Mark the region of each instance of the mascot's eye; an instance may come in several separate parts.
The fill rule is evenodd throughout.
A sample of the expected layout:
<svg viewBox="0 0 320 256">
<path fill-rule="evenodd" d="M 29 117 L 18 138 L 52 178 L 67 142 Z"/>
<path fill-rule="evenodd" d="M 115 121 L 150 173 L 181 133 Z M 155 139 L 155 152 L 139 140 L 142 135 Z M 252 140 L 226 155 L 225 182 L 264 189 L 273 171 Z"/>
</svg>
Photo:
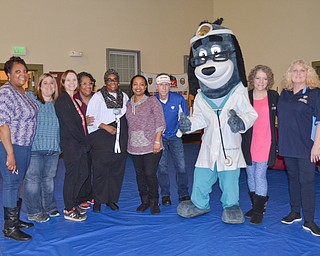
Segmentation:
<svg viewBox="0 0 320 256">
<path fill-rule="evenodd" d="M 220 53 L 221 52 L 221 48 L 216 46 L 213 46 L 211 49 L 211 53 L 214 54 Z"/>
<path fill-rule="evenodd" d="M 199 52 L 199 57 L 207 56 L 207 51 L 203 49 L 202 48 Z"/>
</svg>

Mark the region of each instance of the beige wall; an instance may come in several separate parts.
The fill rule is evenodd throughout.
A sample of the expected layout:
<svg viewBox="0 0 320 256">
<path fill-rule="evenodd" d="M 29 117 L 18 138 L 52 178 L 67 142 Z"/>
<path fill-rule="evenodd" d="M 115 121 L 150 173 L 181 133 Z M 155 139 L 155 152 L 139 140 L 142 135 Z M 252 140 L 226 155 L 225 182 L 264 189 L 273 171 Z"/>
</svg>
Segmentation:
<svg viewBox="0 0 320 256">
<path fill-rule="evenodd" d="M 141 51 L 142 72 L 157 72 L 183 73 L 183 55 L 189 54 L 189 40 L 195 31 L 200 21 L 211 18 L 213 14 L 213 0 L 163 0 L 159 1 L 153 0 L 23 0 L 0 0 L 2 31 L 0 46 L 0 62 L 5 62 L 10 56 L 11 46 L 27 46 L 27 54 L 24 58 L 27 63 L 44 63 L 44 71 L 63 71 L 70 68 L 74 69 L 78 72 L 85 70 L 93 74 L 101 86 L 106 65 L 106 48 L 113 48 L 137 50 Z M 83 51 L 83 57 L 68 57 L 69 50 Z M 199 9 L 199 4 L 204 7 Z"/>
<path fill-rule="evenodd" d="M 224 18 L 224 25 L 232 29 L 240 42 L 245 60 L 247 72 L 256 64 L 266 64 L 273 68 L 277 85 L 292 59 L 302 58 L 310 62 L 320 60 L 320 53 L 319 49 L 320 35 L 318 27 L 318 13 L 320 9 L 320 0 L 314 0 L 162 0 L 47 0 L 0 0 L 2 30 L 0 42 L 0 62 L 5 62 L 11 55 L 11 46 L 27 46 L 27 53 L 24 57 L 27 63 L 44 64 L 44 71 L 62 71 L 71 68 L 79 72 L 85 70 L 92 73 L 101 86 L 106 65 L 105 54 L 105 48 L 114 48 L 140 50 L 142 59 L 142 71 L 156 73 L 160 72 L 183 73 L 183 56 L 189 53 L 189 40 L 195 31 L 199 22 L 205 19 L 212 21 L 220 16 Z M 84 56 L 80 58 L 67 56 L 70 50 L 82 51 Z"/>
<path fill-rule="evenodd" d="M 309 62 L 320 60 L 320 45 L 319 20 L 320 0 L 225 0 L 214 0 L 214 17 L 224 17 L 224 25 L 230 27 L 237 36 L 242 49 L 245 60 L 247 75 L 251 68 L 258 64 L 264 64 L 268 65 L 273 69 L 275 76 L 275 82 L 274 89 L 279 85 L 283 74 L 287 69 L 292 60 L 299 59 L 304 59 Z"/>
</svg>

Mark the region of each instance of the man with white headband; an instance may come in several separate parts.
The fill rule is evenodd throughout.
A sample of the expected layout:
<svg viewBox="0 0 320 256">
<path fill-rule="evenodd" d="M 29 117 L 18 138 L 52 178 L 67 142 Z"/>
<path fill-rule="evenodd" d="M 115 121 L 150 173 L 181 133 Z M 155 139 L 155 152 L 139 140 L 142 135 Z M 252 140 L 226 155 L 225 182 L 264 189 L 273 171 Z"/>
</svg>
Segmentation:
<svg viewBox="0 0 320 256">
<path fill-rule="evenodd" d="M 169 152 L 174 163 L 176 170 L 176 181 L 178 188 L 178 192 L 179 200 L 182 201 L 191 200 L 188 191 L 188 176 L 185 167 L 185 162 L 183 145 L 181 137 L 183 133 L 178 129 L 179 123 L 178 125 L 179 114 L 182 112 L 188 115 L 188 108 L 185 99 L 180 94 L 170 91 L 171 83 L 170 75 L 165 73 L 157 74 L 156 81 L 156 86 L 159 93 L 155 95 L 161 103 L 166 121 L 166 128 L 163 134 L 162 139 L 164 147 L 163 153 L 158 168 L 158 179 L 161 191 L 162 199 L 162 205 L 166 206 L 171 205 L 170 190 L 170 184 L 168 162 Z"/>
</svg>

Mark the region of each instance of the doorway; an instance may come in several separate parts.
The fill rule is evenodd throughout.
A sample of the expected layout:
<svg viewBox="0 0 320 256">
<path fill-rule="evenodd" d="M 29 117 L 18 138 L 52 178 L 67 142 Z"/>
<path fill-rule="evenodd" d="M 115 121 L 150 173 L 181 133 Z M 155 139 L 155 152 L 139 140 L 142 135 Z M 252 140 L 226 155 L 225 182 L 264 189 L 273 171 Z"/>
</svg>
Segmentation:
<svg viewBox="0 0 320 256">
<path fill-rule="evenodd" d="M 39 78 L 43 72 L 43 65 L 41 64 L 27 64 L 28 70 L 28 80 L 24 86 L 25 90 L 29 90 L 33 91 L 34 89 L 35 83 L 36 85 L 39 81 Z M 7 77 L 4 71 L 4 63 L 0 63 L 0 86 L 1 86 L 7 82 Z"/>
</svg>

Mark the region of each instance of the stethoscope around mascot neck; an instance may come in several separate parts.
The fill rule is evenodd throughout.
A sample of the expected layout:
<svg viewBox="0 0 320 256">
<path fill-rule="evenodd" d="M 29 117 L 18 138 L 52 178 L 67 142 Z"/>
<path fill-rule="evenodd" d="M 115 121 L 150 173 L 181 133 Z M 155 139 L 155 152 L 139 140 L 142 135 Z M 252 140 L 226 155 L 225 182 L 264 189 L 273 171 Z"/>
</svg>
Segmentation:
<svg viewBox="0 0 320 256">
<path fill-rule="evenodd" d="M 225 158 L 224 162 L 226 166 L 230 166 L 234 163 L 233 162 L 231 157 L 226 155 L 224 144 L 224 142 L 222 134 L 220 118 L 219 116 L 222 109 L 216 109 L 215 111 L 218 119 L 219 129 L 221 141 L 224 157 Z"/>
</svg>

